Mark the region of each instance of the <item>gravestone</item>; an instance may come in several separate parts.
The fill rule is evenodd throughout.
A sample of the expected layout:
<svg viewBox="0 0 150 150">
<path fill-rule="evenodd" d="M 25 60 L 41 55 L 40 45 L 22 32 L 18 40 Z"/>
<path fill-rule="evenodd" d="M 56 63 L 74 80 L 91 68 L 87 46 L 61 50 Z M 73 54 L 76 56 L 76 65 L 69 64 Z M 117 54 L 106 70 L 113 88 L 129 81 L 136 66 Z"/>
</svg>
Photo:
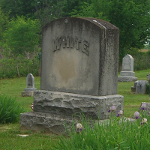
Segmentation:
<svg viewBox="0 0 150 150">
<path fill-rule="evenodd" d="M 78 122 L 80 119 L 79 115 L 84 114 L 88 118 L 95 120 L 109 118 L 108 109 L 109 111 L 110 106 L 115 105 L 118 110 L 123 110 L 123 96 L 117 95 L 118 69 L 119 40 L 119 29 L 113 25 L 105 21 L 93 18 L 75 18 L 70 17 L 54 20 L 43 27 L 42 49 L 41 90 L 34 92 L 34 97 L 33 101 L 34 105 L 33 112 L 22 113 L 20 116 L 20 125 L 22 129 L 24 128 L 30 130 L 44 130 L 48 132 L 52 132 L 58 134 L 65 131 L 65 124 L 69 128 L 73 121 Z"/>
<path fill-rule="evenodd" d="M 135 77 L 134 66 L 134 59 L 131 55 L 127 54 L 123 59 L 122 64 L 122 70 L 119 77 L 118 76 L 118 81 L 121 82 L 130 82 L 138 80 L 137 79 L 137 77 Z"/>
<path fill-rule="evenodd" d="M 131 92 L 133 92 L 137 94 L 145 94 L 146 92 L 146 86 L 148 82 L 145 80 L 138 80 L 140 81 L 135 81 L 134 84 L 135 85 L 131 87 Z"/>
<path fill-rule="evenodd" d="M 34 91 L 38 90 L 35 88 L 34 80 L 34 76 L 30 73 L 29 73 L 26 78 L 26 86 L 27 86 L 21 94 L 22 94 L 22 98 L 23 97 L 33 96 L 34 92 Z"/>
</svg>

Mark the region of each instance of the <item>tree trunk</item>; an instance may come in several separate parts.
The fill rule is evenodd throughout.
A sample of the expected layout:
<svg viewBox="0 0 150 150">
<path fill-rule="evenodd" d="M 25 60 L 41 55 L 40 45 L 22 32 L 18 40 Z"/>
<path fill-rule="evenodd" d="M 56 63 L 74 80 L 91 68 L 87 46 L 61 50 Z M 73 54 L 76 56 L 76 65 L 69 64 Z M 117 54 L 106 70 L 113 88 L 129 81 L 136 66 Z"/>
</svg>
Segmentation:
<svg viewBox="0 0 150 150">
<path fill-rule="evenodd" d="M 20 77 L 19 68 L 18 67 L 18 63 L 17 66 L 16 65 L 18 77 Z"/>
</svg>

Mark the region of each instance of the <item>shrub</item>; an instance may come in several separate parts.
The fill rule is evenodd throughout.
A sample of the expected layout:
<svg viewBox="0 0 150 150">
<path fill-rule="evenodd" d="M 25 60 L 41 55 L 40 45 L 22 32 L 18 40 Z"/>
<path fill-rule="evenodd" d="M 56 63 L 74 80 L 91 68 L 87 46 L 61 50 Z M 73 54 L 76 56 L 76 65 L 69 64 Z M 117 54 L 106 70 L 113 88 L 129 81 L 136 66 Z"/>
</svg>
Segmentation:
<svg viewBox="0 0 150 150">
<path fill-rule="evenodd" d="M 12 78 L 20 76 L 24 76 L 23 77 L 28 75 L 28 73 L 31 73 L 35 75 L 33 76 L 38 76 L 39 65 L 40 63 L 38 58 L 36 57 L 35 57 L 31 59 L 26 59 L 21 57 L 18 59 L 13 58 L 1 59 L 0 62 L 0 79 L 5 78 Z"/>
<path fill-rule="evenodd" d="M 134 59 L 134 70 L 145 70 L 150 68 L 150 52 L 137 52 L 132 55 L 132 56 Z"/>
<path fill-rule="evenodd" d="M 8 97 L 4 95 L 0 95 L 0 122 L 1 124 L 8 123 L 14 123 L 19 121 L 19 119 L 20 113 L 24 112 L 24 110 L 17 102 L 15 98 Z"/>
<path fill-rule="evenodd" d="M 146 84 L 146 92 L 144 93 L 149 94 L 150 94 L 150 85 L 148 84 Z"/>
<path fill-rule="evenodd" d="M 146 70 L 150 68 L 150 51 L 144 52 L 140 51 L 136 48 L 132 48 L 129 50 L 127 50 L 127 53 L 131 55 L 134 59 L 134 70 Z"/>
</svg>

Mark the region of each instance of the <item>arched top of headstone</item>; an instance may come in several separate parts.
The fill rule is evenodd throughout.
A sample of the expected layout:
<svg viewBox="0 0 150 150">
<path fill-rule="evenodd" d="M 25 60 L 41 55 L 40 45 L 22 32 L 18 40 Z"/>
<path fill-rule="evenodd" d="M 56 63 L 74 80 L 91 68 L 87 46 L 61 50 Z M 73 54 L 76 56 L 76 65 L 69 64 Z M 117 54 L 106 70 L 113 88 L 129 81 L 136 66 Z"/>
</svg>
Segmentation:
<svg viewBox="0 0 150 150">
<path fill-rule="evenodd" d="M 88 27 L 90 22 L 93 26 L 93 27 L 96 26 L 102 29 L 106 29 L 104 30 L 111 29 L 117 29 L 119 32 L 119 28 L 118 28 L 114 25 L 106 21 L 99 19 L 95 18 L 79 17 L 68 17 L 66 18 L 62 18 L 54 20 L 48 23 L 44 26 L 43 25 L 43 30 L 45 30 L 51 25 L 55 25 L 56 21 L 59 25 L 60 22 L 62 25 L 65 24 L 67 26 L 69 23 L 70 22 L 74 24 L 78 23 L 76 22 L 82 23 L 84 22 L 85 23 L 85 27 L 89 28 Z"/>
<path fill-rule="evenodd" d="M 124 58 L 135 59 L 129 54 L 127 54 Z"/>
</svg>

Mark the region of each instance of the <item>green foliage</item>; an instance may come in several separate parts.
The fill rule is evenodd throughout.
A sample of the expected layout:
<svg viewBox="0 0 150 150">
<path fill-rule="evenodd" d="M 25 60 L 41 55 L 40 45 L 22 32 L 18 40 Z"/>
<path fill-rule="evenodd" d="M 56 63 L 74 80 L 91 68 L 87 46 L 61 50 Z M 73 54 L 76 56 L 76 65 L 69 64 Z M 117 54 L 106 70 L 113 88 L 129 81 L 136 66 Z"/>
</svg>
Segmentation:
<svg viewBox="0 0 150 150">
<path fill-rule="evenodd" d="M 149 94 L 150 94 L 150 85 L 148 84 L 146 84 L 146 92 L 144 93 Z"/>
<path fill-rule="evenodd" d="M 131 48 L 131 49 L 127 51 L 127 54 L 133 55 L 132 56 L 134 59 L 134 70 L 145 70 L 150 68 L 150 52 L 149 51 L 147 52 L 142 52 L 140 51 L 136 48 Z"/>
<path fill-rule="evenodd" d="M 134 58 L 134 62 L 135 66 L 134 64 L 134 70 L 145 70 L 150 68 L 150 55 L 148 55 L 141 53 L 141 54 L 140 56 L 140 52 L 139 55 L 133 56 Z"/>
<path fill-rule="evenodd" d="M 2 39 L 4 30 L 6 29 L 8 22 L 8 15 L 4 14 L 1 9 L 1 6 L 0 8 L 0 42 Z"/>
<path fill-rule="evenodd" d="M 5 30 L 4 34 L 3 38 L 4 36 L 5 43 L 3 43 L 3 47 L 8 50 L 8 49 L 11 50 L 12 55 L 17 56 L 20 54 L 25 55 L 27 52 L 32 53 L 34 50 L 36 45 L 39 45 L 39 41 L 40 39 L 39 34 L 40 30 L 39 26 L 39 22 L 36 20 L 27 19 L 27 21 L 23 16 L 21 17 L 17 17 L 17 19 L 12 20 L 9 24 L 7 30 Z"/>
<path fill-rule="evenodd" d="M 48 0 L 42 1 L 44 0 L 38 0 L 38 2 L 35 7 L 36 7 L 36 12 L 34 14 L 36 18 L 38 18 L 42 26 L 46 24 L 55 19 L 57 19 L 63 17 L 63 8 L 66 2 L 66 0 L 52 0 L 46 1 Z"/>
<path fill-rule="evenodd" d="M 150 9 L 150 5 L 149 0 L 143 0 L 139 1 L 135 0 L 91 0 L 91 2 L 82 3 L 82 6 L 78 7 L 78 9 L 73 9 L 72 16 L 76 16 L 91 17 L 99 18 L 110 22 L 115 25 L 120 29 L 120 51 L 119 55 L 120 57 L 120 61 L 121 63 L 123 57 L 127 54 L 127 50 L 131 48 L 132 47 L 138 48 L 142 48 L 150 33 L 149 29 L 150 19 L 150 15 L 149 11 Z"/>
<path fill-rule="evenodd" d="M 0 95 L 0 122 L 1 124 L 8 123 L 14 123 L 19 121 L 20 113 L 24 112 L 24 110 L 17 102 L 15 98 L 8 97 L 4 95 Z"/>
<path fill-rule="evenodd" d="M 150 126 L 149 122 L 145 123 L 141 120 L 139 118 L 133 122 L 131 122 L 125 118 L 123 117 L 116 117 L 113 115 L 111 115 L 110 120 L 106 120 L 103 122 L 92 123 L 92 128 L 90 123 L 86 120 L 82 120 L 83 130 L 79 133 L 78 134 L 74 128 L 74 126 L 72 127 L 74 130 L 70 134 L 68 139 L 61 137 L 58 143 L 51 149 L 64 150 L 68 150 L 72 149 L 77 150 L 97 150 L 116 149 L 120 150 L 118 149 L 124 150 L 122 149 L 139 150 L 148 150 L 150 142 L 149 143 L 150 137 L 150 133 L 149 135 L 150 130 Z M 142 120 L 143 118 L 147 117 L 149 121 L 150 117 L 146 116 L 145 117 L 146 112 L 142 112 L 141 115 Z"/>
<path fill-rule="evenodd" d="M 17 58 L 11 58 L 1 59 L 0 62 L 0 79 L 5 78 L 12 78 L 20 76 L 27 76 L 28 73 L 31 73 L 35 75 L 39 75 L 38 71 L 39 69 L 40 62 L 39 61 L 38 56 L 35 57 L 31 59 L 26 59 L 22 56 L 21 56 L 16 59 Z"/>
<path fill-rule="evenodd" d="M 51 149 L 53 150 L 56 149 L 51 146 L 54 145 L 58 147 L 59 139 L 58 135 L 49 134 L 45 131 L 46 134 L 41 133 L 36 133 L 29 131 L 20 130 L 19 127 L 19 123 L 15 123 L 17 124 L 4 124 L 0 125 L 0 142 L 1 150 L 7 150 L 5 149 L 16 150 L 25 150 L 23 149 L 34 150 L 43 149 L 47 150 Z M 32 111 L 31 110 L 31 105 L 33 101 L 33 97 L 21 97 L 21 93 L 24 89 L 26 86 L 26 77 L 19 77 L 21 78 L 5 79 L 0 80 L 0 94 L 4 94 L 12 97 L 17 97 L 18 104 L 19 103 L 24 107 L 26 112 Z M 149 96 L 144 94 L 135 94 L 131 93 L 131 87 L 135 83 L 131 82 L 118 82 L 118 94 L 124 96 L 124 113 L 126 117 L 133 117 L 134 112 L 138 110 L 141 103 L 142 102 L 149 102 Z M 150 73 L 150 69 L 148 70 L 136 71 L 135 73 L 138 78 L 138 80 L 146 80 L 146 75 Z M 135 137 L 134 138 L 132 135 L 134 144 L 136 143 L 134 139 L 135 138 L 138 140 L 136 136 L 140 136 L 139 131 L 143 131 L 140 128 L 145 126 L 136 125 L 138 126 L 138 129 L 133 126 L 132 127 L 129 131 L 133 130 L 137 133 Z M 112 132 L 108 133 L 105 135 L 104 135 L 105 129 L 103 132 L 103 129 L 101 134 L 105 136 L 101 139 L 105 143 L 109 141 Z M 40 77 L 35 77 L 35 87 L 40 90 Z M 148 137 L 146 140 L 147 133 L 150 132 L 145 130 L 142 132 L 145 137 L 144 138 L 141 142 L 145 141 L 146 144 L 150 141 Z M 87 134 L 88 138 L 85 140 L 93 141 L 89 139 L 90 135 L 92 138 L 96 133 L 96 137 L 100 136 L 99 132 L 94 131 L 94 135 Z M 18 134 L 27 134 L 30 136 L 22 138 L 18 136 Z M 81 139 L 82 134 L 76 134 L 77 138 L 76 137 L 78 143 L 78 138 Z M 116 131 L 116 135 L 119 134 L 122 134 L 118 131 L 122 131 L 124 128 L 121 130 Z M 71 139 L 69 138 L 71 137 L 64 137 L 66 141 Z M 87 131 L 87 127 L 83 124 L 85 129 L 82 131 Z M 128 127 L 124 129 L 127 131 L 129 129 Z M 125 134 L 124 137 L 127 136 L 128 138 L 128 134 Z M 133 131 L 128 133 L 130 134 L 129 135 L 133 133 Z M 83 138 L 82 141 L 78 144 L 82 144 Z M 132 139 L 130 137 L 131 141 L 130 141 L 132 144 Z M 77 149 L 75 150 L 81 150 L 81 148 Z M 76 142 L 71 145 L 77 144 Z M 73 148 L 72 148 L 68 150 L 73 150 Z M 142 135 L 141 138 L 143 138 L 144 137 Z M 129 149 L 132 150 L 132 147 Z M 99 125 L 95 125 L 96 127 Z M 97 129 L 97 131 L 99 130 L 101 129 Z M 98 142 L 98 140 L 94 142 Z M 138 142 L 137 143 L 141 141 L 136 141 Z M 113 127 L 112 130 L 114 129 Z M 82 133 L 85 135 L 83 132 Z M 108 135 L 108 140 L 107 138 Z"/>
<path fill-rule="evenodd" d="M 34 16 L 33 15 L 36 10 L 35 8 L 35 4 L 39 1 L 37 0 L 31 0 L 33 1 L 27 0 L 0 0 L 0 4 L 4 12 L 9 12 L 11 18 L 18 16 L 23 16 L 21 15 L 28 17 L 34 18 Z"/>
</svg>

